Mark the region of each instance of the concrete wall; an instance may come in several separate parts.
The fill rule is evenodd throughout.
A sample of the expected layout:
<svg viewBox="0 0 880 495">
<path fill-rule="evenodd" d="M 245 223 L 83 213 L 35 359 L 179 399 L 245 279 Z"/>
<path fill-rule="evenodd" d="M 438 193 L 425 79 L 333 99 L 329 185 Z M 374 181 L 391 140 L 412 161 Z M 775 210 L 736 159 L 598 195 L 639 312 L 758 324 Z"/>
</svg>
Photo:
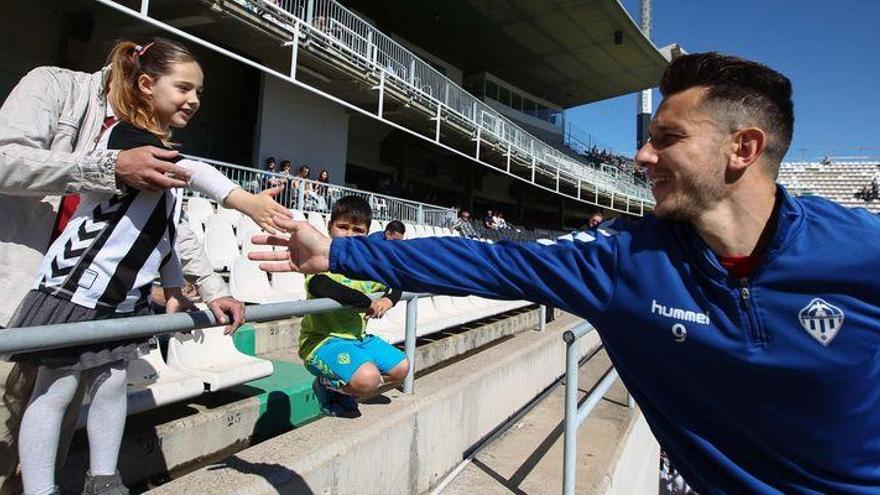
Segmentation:
<svg viewBox="0 0 880 495">
<path fill-rule="evenodd" d="M 345 179 L 349 116 L 342 107 L 270 76 L 263 75 L 262 79 L 257 132 L 255 143 L 255 163 L 262 165 L 267 156 L 274 156 L 279 165 L 284 158 L 292 161 L 294 173 L 301 164 L 308 164 L 311 170 L 311 178 L 315 180 L 322 169 L 328 169 L 332 183 L 343 184 Z"/>
<path fill-rule="evenodd" d="M 639 413 L 629 430 L 624 448 L 617 461 L 606 495 L 623 495 L 638 494 L 642 495 L 657 494 L 659 489 L 659 460 L 660 448 L 649 427 L 643 415 Z"/>
<path fill-rule="evenodd" d="M 363 417 L 354 419 L 327 418 L 274 438 L 237 454 L 226 462 L 226 468 L 204 468 L 162 486 L 151 492 L 155 495 L 187 495 L 199 493 L 247 493 L 251 494 L 304 493 L 378 495 L 425 493 L 435 486 L 462 458 L 463 453 L 538 394 L 564 371 L 565 346 L 561 338 L 562 331 L 575 323 L 574 318 L 562 318 L 548 325 L 546 333 L 526 332 L 466 359 L 422 377 L 416 383 L 416 394 L 409 397 L 390 391 L 390 404 L 362 405 Z M 599 346 L 598 335 L 594 332 L 580 340 L 583 354 Z M 365 462 L 366 459 L 381 459 L 381 462 Z"/>
</svg>

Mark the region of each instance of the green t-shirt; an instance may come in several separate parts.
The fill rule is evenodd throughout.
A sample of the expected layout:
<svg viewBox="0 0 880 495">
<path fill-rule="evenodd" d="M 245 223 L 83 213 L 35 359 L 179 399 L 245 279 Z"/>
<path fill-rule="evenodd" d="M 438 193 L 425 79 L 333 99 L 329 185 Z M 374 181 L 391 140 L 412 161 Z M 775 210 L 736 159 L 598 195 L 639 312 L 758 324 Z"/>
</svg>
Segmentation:
<svg viewBox="0 0 880 495">
<path fill-rule="evenodd" d="M 324 343 L 328 338 L 333 337 L 352 339 L 361 339 L 365 334 L 366 321 L 364 317 L 364 311 L 357 308 L 347 308 L 329 312 L 306 315 L 302 321 L 299 342 L 299 356 L 305 360 L 309 359 L 314 351 Z M 340 274 L 326 272 L 322 274 L 336 282 L 363 293 L 368 294 L 387 291 L 387 287 L 378 282 L 353 280 Z M 307 299 L 313 299 L 317 298 L 309 291 L 309 283 L 314 275 L 308 275 L 305 280 Z"/>
</svg>

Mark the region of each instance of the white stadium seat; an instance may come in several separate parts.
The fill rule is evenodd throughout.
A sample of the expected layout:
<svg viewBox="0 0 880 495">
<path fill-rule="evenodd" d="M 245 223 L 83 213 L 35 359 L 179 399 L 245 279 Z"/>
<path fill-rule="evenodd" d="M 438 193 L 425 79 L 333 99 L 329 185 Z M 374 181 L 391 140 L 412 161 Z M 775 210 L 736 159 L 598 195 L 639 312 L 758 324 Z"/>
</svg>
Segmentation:
<svg viewBox="0 0 880 495">
<path fill-rule="evenodd" d="M 208 199 L 197 197 L 189 197 L 187 201 L 187 211 L 189 220 L 194 230 L 199 231 L 198 227 L 203 225 L 207 219 L 209 217 L 215 213 L 212 205 Z"/>
<path fill-rule="evenodd" d="M 239 211 L 232 209 L 226 208 L 218 204 L 217 209 L 217 214 L 224 217 L 228 219 L 233 226 L 237 225 L 238 221 L 243 215 Z"/>
<path fill-rule="evenodd" d="M 223 335 L 224 327 L 213 327 L 184 334 L 180 333 L 174 335 L 169 341 L 168 356 L 168 365 L 183 372 L 200 378 L 210 392 L 227 388 L 271 375 L 273 371 L 272 362 L 243 354 L 236 349 L 231 336 Z"/>
<path fill-rule="evenodd" d="M 233 297 L 247 303 L 266 303 L 286 301 L 290 299 L 273 290 L 268 279 L 267 273 L 259 269 L 258 263 L 245 258 L 241 257 L 234 260 L 230 273 L 229 286 Z"/>
<path fill-rule="evenodd" d="M 272 274 L 270 284 L 273 290 L 280 296 L 286 297 L 290 300 L 300 300 L 306 298 L 305 283 L 305 276 L 297 272 L 278 272 Z"/>
<path fill-rule="evenodd" d="M 327 228 L 327 224 L 323 217 L 320 213 L 314 212 L 308 212 L 308 222 L 313 226 L 320 232 L 326 236 L 329 236 Z"/>
<path fill-rule="evenodd" d="M 249 217 L 243 214 L 237 222 L 236 233 L 236 238 L 238 246 L 243 246 L 245 239 L 250 237 L 262 231 L 259 226 Z"/>
<path fill-rule="evenodd" d="M 215 270 L 222 270 L 230 268 L 232 261 L 240 256 L 238 245 L 232 226 L 227 218 L 216 214 L 207 218 L 205 226 L 205 251 Z"/>
</svg>

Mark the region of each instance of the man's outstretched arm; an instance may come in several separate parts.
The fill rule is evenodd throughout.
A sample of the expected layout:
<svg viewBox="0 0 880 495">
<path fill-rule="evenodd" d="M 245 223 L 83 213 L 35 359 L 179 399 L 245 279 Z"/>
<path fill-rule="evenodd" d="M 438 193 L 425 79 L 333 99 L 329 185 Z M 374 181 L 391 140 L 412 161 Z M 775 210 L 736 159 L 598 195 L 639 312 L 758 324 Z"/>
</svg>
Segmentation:
<svg viewBox="0 0 880 495">
<path fill-rule="evenodd" d="M 410 291 L 455 295 L 476 295 L 490 298 L 521 299 L 553 305 L 589 318 L 605 308 L 613 293 L 617 258 L 617 238 L 601 236 L 594 242 L 565 242 L 546 246 L 535 243 L 515 243 L 503 242 L 491 244 L 457 238 L 438 238 L 389 243 L 377 243 L 358 238 L 335 239 L 332 243 L 305 222 L 289 222 L 290 240 L 259 235 L 253 239 L 255 243 L 287 245 L 290 252 L 254 252 L 251 259 L 276 260 L 280 263 L 265 263 L 260 266 L 268 270 L 295 270 L 309 273 L 328 270 L 344 274 L 353 278 L 375 280 L 387 285 Z"/>
</svg>

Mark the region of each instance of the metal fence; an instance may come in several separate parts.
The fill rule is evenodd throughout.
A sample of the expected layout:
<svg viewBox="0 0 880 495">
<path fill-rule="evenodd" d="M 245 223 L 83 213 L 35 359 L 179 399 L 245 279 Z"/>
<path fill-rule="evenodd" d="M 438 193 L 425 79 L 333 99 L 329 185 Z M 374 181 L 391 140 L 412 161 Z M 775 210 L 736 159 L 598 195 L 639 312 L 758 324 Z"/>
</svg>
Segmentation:
<svg viewBox="0 0 880 495">
<path fill-rule="evenodd" d="M 563 333 L 563 338 L 566 345 L 565 401 L 564 438 L 563 491 L 563 495 L 575 495 L 576 458 L 577 448 L 577 430 L 586 419 L 608 391 L 618 377 L 617 371 L 612 367 L 594 388 L 583 404 L 578 407 L 578 380 L 580 359 L 578 342 L 584 336 L 595 329 L 589 323 L 585 322 Z M 634 403 L 630 396 L 628 401 L 629 407 L 634 407 Z"/>
<path fill-rule="evenodd" d="M 24 352 L 37 351 L 135 338 L 143 338 L 218 326 L 212 312 L 206 311 L 90 321 L 7 329 L 0 332 L 0 357 Z M 309 300 L 247 306 L 245 315 L 248 322 L 261 322 L 332 311 L 346 307 L 330 299 L 315 299 Z M 400 300 L 406 302 L 405 339 L 405 352 L 410 365 L 408 374 L 403 383 L 404 393 L 413 394 L 415 359 L 415 347 L 417 331 L 417 316 L 418 298 L 430 296 L 426 294 L 404 293 Z M 383 297 L 375 293 L 372 298 Z"/>
<path fill-rule="evenodd" d="M 450 218 L 455 218 L 454 210 L 435 205 L 405 200 L 389 196 L 283 174 L 264 171 L 197 156 L 188 156 L 212 165 L 245 190 L 254 193 L 273 187 L 284 185 L 284 190 L 275 198 L 279 203 L 289 208 L 309 212 L 329 213 L 337 200 L 342 197 L 353 195 L 366 199 L 372 207 L 374 218 L 383 221 L 397 220 L 419 224 L 446 226 Z"/>
<path fill-rule="evenodd" d="M 410 51 L 334 0 L 236 0 L 240 3 L 268 13 L 272 21 L 299 37 L 304 29 L 323 38 L 334 47 L 343 49 L 362 63 L 381 73 L 381 77 L 408 86 L 437 109 L 438 117 L 451 114 L 465 120 L 519 153 L 533 157 L 536 166 L 550 167 L 551 176 L 561 171 L 576 179 L 586 180 L 610 193 L 625 195 L 643 202 L 651 203 L 650 191 L 641 185 L 597 171 L 585 163 L 575 159 L 532 135 L 471 94 Z"/>
</svg>

